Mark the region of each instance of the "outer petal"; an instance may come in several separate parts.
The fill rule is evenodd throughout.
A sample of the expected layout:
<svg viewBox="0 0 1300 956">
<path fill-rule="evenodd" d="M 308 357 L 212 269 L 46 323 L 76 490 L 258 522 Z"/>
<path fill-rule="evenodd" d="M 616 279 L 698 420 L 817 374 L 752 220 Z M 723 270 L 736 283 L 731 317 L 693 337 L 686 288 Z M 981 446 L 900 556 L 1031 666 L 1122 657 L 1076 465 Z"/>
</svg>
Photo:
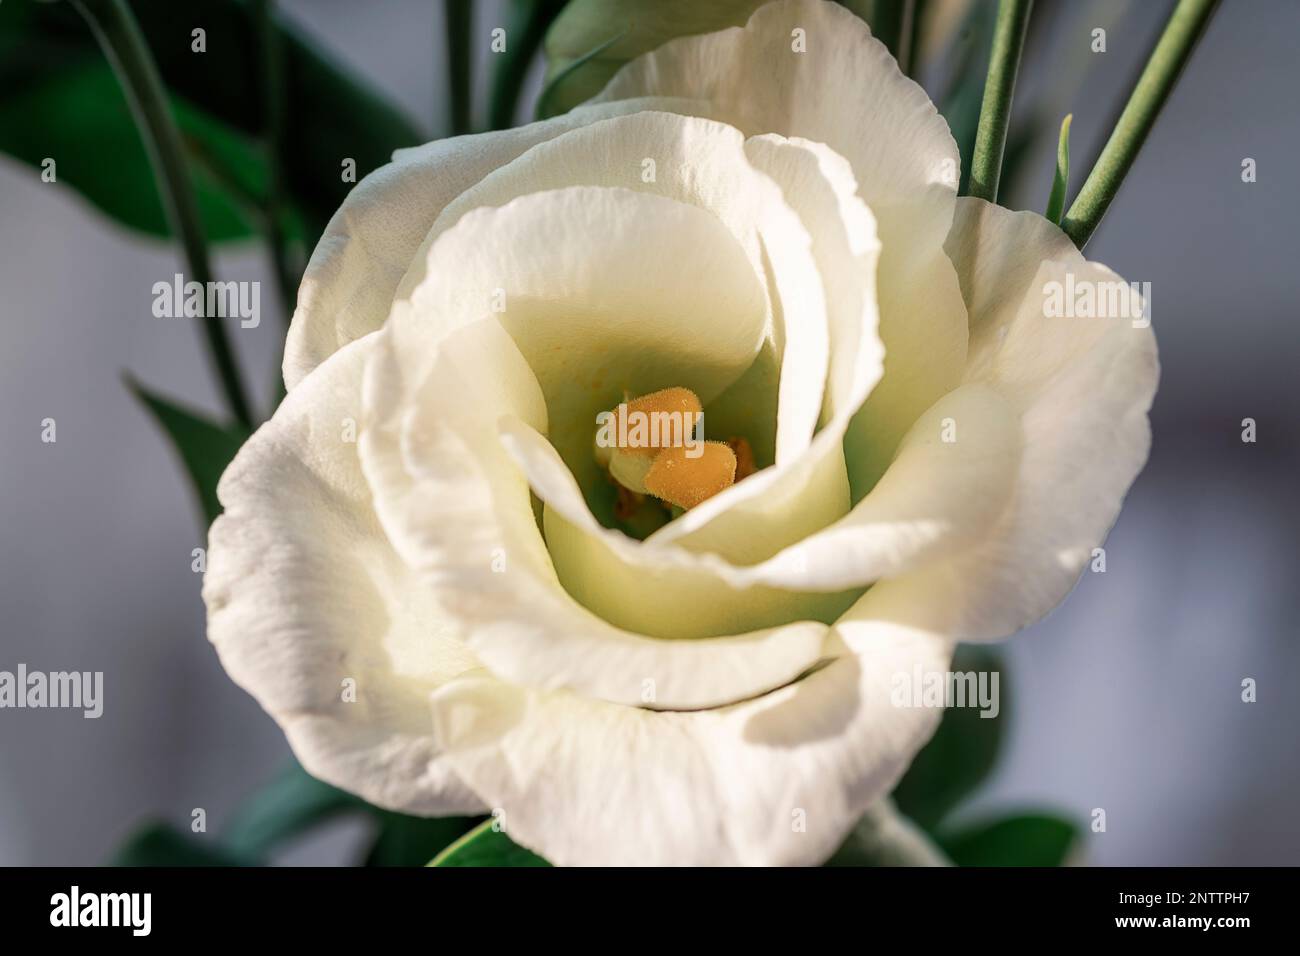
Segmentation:
<svg viewBox="0 0 1300 956">
<path fill-rule="evenodd" d="M 393 551 L 377 521 L 349 432 L 360 418 L 361 369 L 376 340 L 371 335 L 343 348 L 307 378 L 245 445 L 221 479 L 218 493 L 226 512 L 212 525 L 203 595 L 208 608 L 208 633 L 226 669 L 281 725 L 300 761 L 313 775 L 357 793 L 379 806 L 420 814 L 476 811 L 482 807 L 442 762 L 427 725 L 427 695 L 441 683 L 478 665 L 470 652 L 445 634 L 446 615 Z M 355 701 L 344 700 L 344 681 L 355 681 Z"/>
<path fill-rule="evenodd" d="M 970 306 L 972 324 L 970 380 L 998 390 L 1018 411 L 1023 444 L 1012 505 L 982 542 L 952 559 L 876 587 L 920 600 L 939 593 L 957 612 L 955 636 L 961 639 L 996 639 L 1034 622 L 1062 600 L 1118 515 L 1123 497 L 1145 461 L 1151 439 L 1147 415 L 1157 383 L 1158 367 L 1154 335 L 1141 321 L 1141 301 L 1114 272 L 1084 259 L 1057 228 L 1033 213 L 1014 213 L 979 200 L 963 199 L 949 246 Z M 1045 306 L 1050 282 L 1119 284 L 1119 311 L 1096 317 L 1050 317 Z"/>
<path fill-rule="evenodd" d="M 775 133 L 824 143 L 850 162 L 863 197 L 876 217 L 883 246 L 879 272 L 880 334 L 886 348 L 885 376 L 850 429 L 846 452 L 856 498 L 863 495 L 885 469 L 899 440 L 919 414 L 959 382 L 966 354 L 966 316 L 955 276 L 941 248 L 951 224 L 960 165 L 955 142 L 922 89 L 902 75 L 886 48 L 872 37 L 863 21 L 837 4 L 815 0 L 779 0 L 759 8 L 745 27 L 676 39 L 625 66 L 593 102 L 607 102 L 648 95 L 684 98 L 707 104 L 711 114 L 751 135 Z M 802 31 L 804 53 L 798 51 L 796 31 Z"/>
<path fill-rule="evenodd" d="M 863 812 L 892 786 L 938 722 L 941 710 L 892 706 L 891 689 L 900 675 L 947 669 L 952 646 L 937 633 L 896 624 L 898 610 L 869 592 L 836 628 L 849 654 L 787 687 L 752 701 L 700 713 L 654 712 L 513 686 L 486 675 L 468 675 L 433 695 L 434 731 L 459 773 L 487 803 L 502 810 L 509 835 L 557 864 L 736 865 L 817 864 L 828 858 Z"/>
</svg>

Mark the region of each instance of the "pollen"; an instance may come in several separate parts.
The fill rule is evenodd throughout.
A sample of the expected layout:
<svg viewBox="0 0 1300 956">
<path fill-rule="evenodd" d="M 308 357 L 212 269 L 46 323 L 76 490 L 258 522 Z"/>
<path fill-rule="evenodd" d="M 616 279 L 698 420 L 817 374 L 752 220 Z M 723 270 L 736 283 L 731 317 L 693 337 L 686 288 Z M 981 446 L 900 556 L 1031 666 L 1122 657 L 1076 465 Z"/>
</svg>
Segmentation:
<svg viewBox="0 0 1300 956">
<path fill-rule="evenodd" d="M 702 406 L 698 397 L 692 390 L 684 387 L 669 387 L 623 403 L 615 412 L 617 422 L 621 419 L 617 447 L 626 454 L 651 457 L 664 448 L 682 447 L 690 443 L 692 433 L 702 413 Z"/>
<path fill-rule="evenodd" d="M 726 443 L 709 441 L 693 449 L 685 448 L 668 448 L 658 452 L 643 480 L 648 493 L 678 507 L 689 510 L 732 485 L 736 478 L 737 456 Z"/>
</svg>

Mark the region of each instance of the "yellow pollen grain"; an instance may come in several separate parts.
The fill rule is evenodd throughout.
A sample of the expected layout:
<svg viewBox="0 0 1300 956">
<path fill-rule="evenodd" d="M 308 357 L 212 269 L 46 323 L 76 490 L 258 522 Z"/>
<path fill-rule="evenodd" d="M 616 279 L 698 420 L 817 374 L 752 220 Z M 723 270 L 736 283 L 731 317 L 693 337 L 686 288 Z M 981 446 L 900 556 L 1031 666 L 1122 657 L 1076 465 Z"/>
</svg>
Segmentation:
<svg viewBox="0 0 1300 956">
<path fill-rule="evenodd" d="M 688 435 L 702 412 L 702 406 L 696 394 L 690 389 L 683 387 L 670 387 L 628 401 L 625 405 L 629 423 L 639 418 L 645 421 L 652 421 L 655 414 L 675 414 L 681 417 L 685 430 Z M 656 443 L 657 435 L 652 433 L 646 445 L 622 445 L 618 446 L 625 454 L 652 456 L 658 453 L 664 446 Z"/>
<path fill-rule="evenodd" d="M 727 488 L 734 483 L 737 463 L 736 455 L 726 443 L 709 441 L 700 446 L 702 453 L 696 458 L 687 457 L 688 448 L 667 448 L 658 453 L 645 477 L 645 487 L 649 493 L 669 503 L 688 510 Z"/>
</svg>

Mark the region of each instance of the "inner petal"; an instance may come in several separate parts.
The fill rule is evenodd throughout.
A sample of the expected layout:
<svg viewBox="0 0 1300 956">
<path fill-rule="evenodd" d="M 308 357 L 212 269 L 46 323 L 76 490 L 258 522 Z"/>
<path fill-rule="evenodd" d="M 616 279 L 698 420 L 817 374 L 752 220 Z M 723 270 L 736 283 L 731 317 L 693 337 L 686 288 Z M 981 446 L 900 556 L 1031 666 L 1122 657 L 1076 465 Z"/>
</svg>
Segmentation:
<svg viewBox="0 0 1300 956">
<path fill-rule="evenodd" d="M 607 526 L 614 526 L 618 490 L 592 452 L 593 427 L 598 415 L 630 396 L 646 395 L 670 387 L 688 388 L 704 405 L 722 393 L 752 365 L 766 334 L 766 293 L 744 249 L 714 214 L 701 208 L 657 195 L 619 188 L 581 186 L 526 195 L 498 208 L 480 208 L 466 215 L 431 247 L 428 276 L 408 302 L 395 304 L 394 317 L 410 313 L 420 321 L 446 327 L 494 315 L 512 337 L 541 386 L 551 424 L 547 435 L 577 480 L 594 514 Z"/>
</svg>

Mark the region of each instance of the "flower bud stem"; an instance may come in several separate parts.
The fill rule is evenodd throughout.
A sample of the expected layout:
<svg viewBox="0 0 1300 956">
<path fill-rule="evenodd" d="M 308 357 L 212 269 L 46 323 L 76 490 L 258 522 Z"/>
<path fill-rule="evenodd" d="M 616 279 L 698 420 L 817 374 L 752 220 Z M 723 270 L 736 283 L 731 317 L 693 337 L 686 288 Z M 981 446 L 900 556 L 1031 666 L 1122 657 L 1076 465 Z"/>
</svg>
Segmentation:
<svg viewBox="0 0 1300 956">
<path fill-rule="evenodd" d="M 1033 0 L 1001 0 L 998 9 L 991 54 L 970 170 L 969 195 L 996 203 L 1016 78 Z"/>
<path fill-rule="evenodd" d="M 1079 249 L 1083 248 L 1104 216 L 1218 4 L 1218 0 L 1180 0 L 1153 51 L 1107 143 L 1060 226 Z"/>
<path fill-rule="evenodd" d="M 73 0 L 73 5 L 89 25 L 116 74 L 131 107 L 144 144 L 152 162 L 164 209 L 173 233 L 179 237 L 189 267 L 190 279 L 206 286 L 212 277 L 204 230 L 182 148 L 180 135 L 155 63 L 145 43 L 137 23 L 125 0 Z M 254 422 L 230 344 L 219 316 L 204 316 L 203 324 L 210 357 L 230 411 L 239 424 L 251 430 Z"/>
</svg>

